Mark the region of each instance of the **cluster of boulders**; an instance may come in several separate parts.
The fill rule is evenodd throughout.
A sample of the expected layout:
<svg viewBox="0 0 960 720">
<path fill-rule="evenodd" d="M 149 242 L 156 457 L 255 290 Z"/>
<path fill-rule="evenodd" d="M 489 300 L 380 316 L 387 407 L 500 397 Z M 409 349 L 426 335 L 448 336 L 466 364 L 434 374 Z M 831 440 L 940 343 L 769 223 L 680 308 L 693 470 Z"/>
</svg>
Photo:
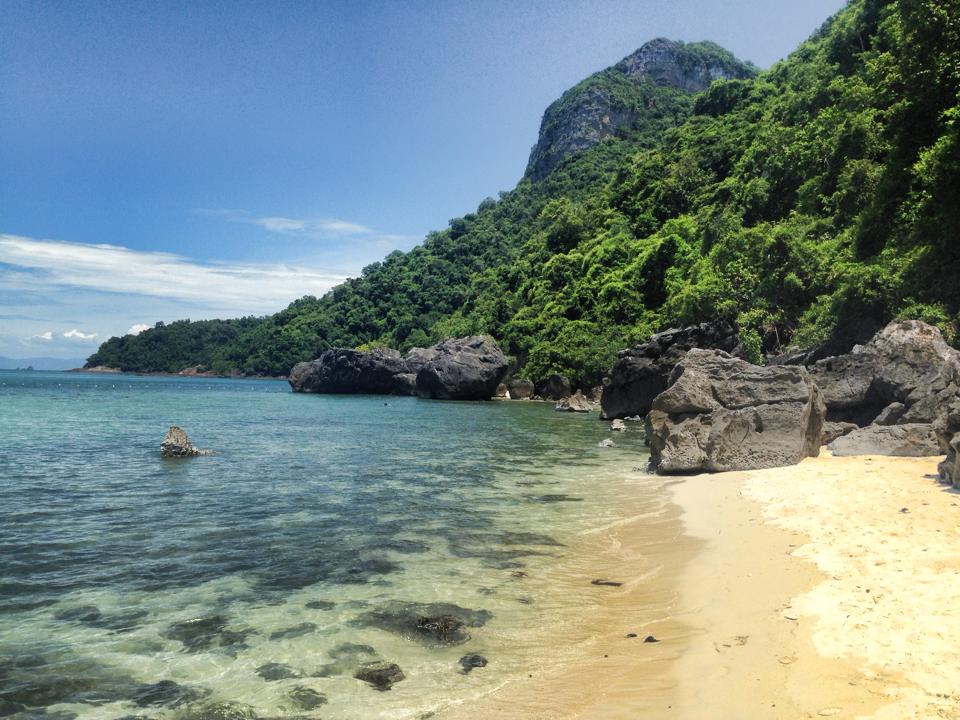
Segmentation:
<svg viewBox="0 0 960 720">
<path fill-rule="evenodd" d="M 654 335 L 649 342 L 622 353 L 604 383 L 602 411 L 605 418 L 645 416 L 652 466 L 661 472 L 689 472 L 763 468 L 789 465 L 816 454 L 826 444 L 834 455 L 948 455 L 941 467 L 943 479 L 960 484 L 960 353 L 948 345 L 936 328 L 918 321 L 894 321 L 846 354 L 818 359 L 816 354 L 794 353 L 757 367 L 735 356 L 742 353 L 735 331 L 726 323 L 704 324 Z"/>
<path fill-rule="evenodd" d="M 395 350 L 377 348 L 368 351 L 340 348 L 327 349 L 317 360 L 299 363 L 291 370 L 288 381 L 294 392 L 413 395 L 435 399 L 468 400 L 487 400 L 494 396 L 508 368 L 507 358 L 495 343 L 484 337 L 473 336 L 446 340 L 428 348 L 413 348 L 404 356 Z"/>
</svg>

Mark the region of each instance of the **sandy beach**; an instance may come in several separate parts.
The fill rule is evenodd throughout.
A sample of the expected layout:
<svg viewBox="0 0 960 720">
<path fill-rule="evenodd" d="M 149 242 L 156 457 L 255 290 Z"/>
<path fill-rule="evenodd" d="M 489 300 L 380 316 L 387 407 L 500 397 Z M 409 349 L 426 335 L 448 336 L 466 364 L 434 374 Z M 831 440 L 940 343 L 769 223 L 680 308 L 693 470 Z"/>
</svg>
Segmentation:
<svg viewBox="0 0 960 720">
<path fill-rule="evenodd" d="M 533 673 L 466 707 L 449 711 L 443 717 L 588 718 L 790 719 L 823 717 L 892 719 L 960 718 L 960 648 L 960 615 L 953 607 L 959 590 L 960 494 L 935 481 L 937 458 L 833 457 L 826 453 L 791 468 L 662 479 L 674 503 L 652 530 L 648 518 L 606 529 L 592 540 L 595 565 L 611 578 L 628 579 L 631 565 L 638 558 L 661 569 L 657 576 L 610 589 L 601 612 L 593 612 L 580 630 L 581 664 Z M 648 634 L 660 642 L 643 643 Z"/>
</svg>

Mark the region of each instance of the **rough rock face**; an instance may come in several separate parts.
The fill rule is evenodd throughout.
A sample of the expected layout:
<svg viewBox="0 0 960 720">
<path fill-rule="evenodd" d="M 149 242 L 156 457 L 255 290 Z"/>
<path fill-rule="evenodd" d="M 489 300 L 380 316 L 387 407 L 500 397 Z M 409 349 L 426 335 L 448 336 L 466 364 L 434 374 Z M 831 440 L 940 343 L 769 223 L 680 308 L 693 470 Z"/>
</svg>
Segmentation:
<svg viewBox="0 0 960 720">
<path fill-rule="evenodd" d="M 623 86 L 647 84 L 654 87 L 669 87 L 692 93 L 704 91 L 715 79 L 746 78 L 756 71 L 713 43 L 683 43 L 660 38 L 649 42 L 614 66 L 585 80 L 548 107 L 543 117 L 538 142 L 532 149 L 526 174 L 534 180 L 542 179 L 570 155 L 588 148 L 624 129 L 643 121 L 648 110 L 642 102 L 631 101 Z"/>
<path fill-rule="evenodd" d="M 820 392 L 803 367 L 758 367 L 719 351 L 692 349 L 674 368 L 668 388 L 655 398 L 646 420 L 651 449 L 651 467 L 661 473 L 740 470 L 794 465 L 805 457 L 818 455 L 825 409 Z"/>
<path fill-rule="evenodd" d="M 960 488 L 960 396 L 955 396 L 946 402 L 934 424 L 934 428 L 941 453 L 947 454 L 945 460 L 940 464 L 939 469 L 942 480 Z"/>
<path fill-rule="evenodd" d="M 555 408 L 557 411 L 585 413 L 591 411 L 593 407 L 590 401 L 579 391 L 572 396 L 564 399 L 558 402 Z"/>
<path fill-rule="evenodd" d="M 514 378 L 508 384 L 508 391 L 511 399 L 528 399 L 532 397 L 534 393 L 534 383 L 528 379 Z"/>
<path fill-rule="evenodd" d="M 621 351 L 608 377 L 604 379 L 604 386 L 601 402 L 601 417 L 605 419 L 621 418 L 647 415 L 655 397 L 668 388 L 670 375 L 677 363 L 693 348 L 701 348 L 723 350 L 735 356 L 743 356 L 736 330 L 727 322 L 716 322 L 669 330 L 653 335 L 648 341 L 629 350 Z"/>
<path fill-rule="evenodd" d="M 291 371 L 288 380 L 294 391 L 316 393 L 387 394 L 409 394 L 407 384 L 397 379 L 400 375 L 411 374 L 411 364 L 395 350 L 382 348 L 366 351 L 342 348 L 333 348 L 326 351 L 316 360 L 298 363 Z"/>
<path fill-rule="evenodd" d="M 317 360 L 299 363 L 291 370 L 288 381 L 294 392 L 415 395 L 432 398 L 455 399 L 489 399 L 494 396 L 507 369 L 507 360 L 495 344 L 481 337 L 468 337 L 455 340 L 447 340 L 429 348 L 413 348 L 404 356 L 392 349 L 376 349 L 369 351 L 340 348 L 327 349 Z"/>
<path fill-rule="evenodd" d="M 167 432 L 160 445 L 160 454 L 164 457 L 190 457 L 213 454 L 208 450 L 203 450 L 198 448 L 192 443 L 184 430 L 177 426 L 171 426 Z"/>
<path fill-rule="evenodd" d="M 828 445 L 835 440 L 857 429 L 857 425 L 853 423 L 839 422 L 828 422 L 823 423 L 821 438 L 821 445 Z"/>
<path fill-rule="evenodd" d="M 508 369 L 508 361 L 498 346 L 480 335 L 460 339 L 443 341 L 431 348 L 432 354 L 418 371 L 416 381 L 418 396 L 436 399 L 486 400 L 491 398 Z"/>
<path fill-rule="evenodd" d="M 933 422 L 949 398 L 960 395 L 960 354 L 944 341 L 938 329 L 920 321 L 904 320 L 891 322 L 865 345 L 857 346 L 848 354 L 819 360 L 810 368 L 812 376 L 821 389 L 827 406 L 829 420 L 852 422 L 862 426 L 873 423 L 898 425 Z"/>
<path fill-rule="evenodd" d="M 835 456 L 876 455 L 915 457 L 935 456 L 940 454 L 940 448 L 931 424 L 922 423 L 901 425 L 872 425 L 854 430 L 834 440 L 828 447 Z"/>
<path fill-rule="evenodd" d="M 568 378 L 559 374 L 553 374 L 535 383 L 535 394 L 545 400 L 558 401 L 571 396 L 571 386 Z"/>
</svg>

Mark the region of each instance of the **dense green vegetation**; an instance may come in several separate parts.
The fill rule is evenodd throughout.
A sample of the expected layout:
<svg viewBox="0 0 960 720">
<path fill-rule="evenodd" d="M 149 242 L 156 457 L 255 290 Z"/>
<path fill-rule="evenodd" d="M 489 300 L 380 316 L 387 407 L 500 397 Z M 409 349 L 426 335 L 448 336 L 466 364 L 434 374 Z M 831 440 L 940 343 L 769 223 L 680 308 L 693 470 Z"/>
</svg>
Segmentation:
<svg viewBox="0 0 960 720">
<path fill-rule="evenodd" d="M 720 81 L 695 98 L 670 88 L 638 87 L 647 113 L 629 130 L 567 160 L 542 181 L 525 180 L 498 200 L 488 200 L 407 254 L 394 253 L 322 298 L 304 298 L 271 318 L 198 328 L 198 335 L 220 333 L 218 340 L 194 341 L 199 356 L 166 345 L 181 338 L 168 333 L 177 323 L 105 344 L 89 362 L 133 369 L 174 369 L 170 363 L 276 374 L 332 345 L 385 344 L 403 349 L 453 335 L 484 332 L 497 338 L 533 378 L 559 370 L 583 384 L 594 384 L 610 365 L 616 351 L 664 327 L 723 317 L 735 321 L 754 358 L 789 344 L 810 344 L 847 331 L 851 322 L 909 316 L 934 322 L 955 342 L 960 303 L 960 3 L 943 0 L 854 0 L 784 61 L 752 79 Z M 601 84 L 609 70 L 588 80 Z"/>
</svg>

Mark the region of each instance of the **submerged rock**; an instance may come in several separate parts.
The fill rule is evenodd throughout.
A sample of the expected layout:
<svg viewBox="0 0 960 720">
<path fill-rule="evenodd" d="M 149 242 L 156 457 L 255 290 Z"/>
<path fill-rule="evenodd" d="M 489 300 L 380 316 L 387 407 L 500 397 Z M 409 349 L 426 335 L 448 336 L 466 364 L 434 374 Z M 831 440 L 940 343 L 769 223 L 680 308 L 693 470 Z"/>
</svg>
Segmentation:
<svg viewBox="0 0 960 720">
<path fill-rule="evenodd" d="M 276 631 L 270 634 L 270 640 L 286 639 L 290 639 L 302 636 L 316 631 L 318 627 L 315 623 L 309 622 L 303 622 L 291 627 Z"/>
<path fill-rule="evenodd" d="M 671 373 L 671 386 L 656 398 L 646 419 L 651 449 L 651 467 L 661 473 L 740 470 L 777 467 L 795 464 L 805 457 L 818 455 L 825 410 L 820 392 L 805 368 L 797 366 L 758 367 L 720 351 L 692 349 Z"/>
<path fill-rule="evenodd" d="M 269 662 L 258 667 L 256 670 L 257 675 L 269 682 L 304 677 L 301 672 L 284 663 Z"/>
<path fill-rule="evenodd" d="M 579 390 L 574 395 L 559 401 L 556 405 L 555 410 L 565 412 L 574 412 L 583 413 L 590 412 L 593 408 L 591 403 Z"/>
<path fill-rule="evenodd" d="M 475 668 L 481 668 L 487 666 L 488 661 L 484 656 L 477 654 L 469 654 L 460 658 L 459 663 L 462 669 L 465 674 L 470 672 Z"/>
<path fill-rule="evenodd" d="M 354 622 L 361 625 L 376 627 L 428 645 L 452 645 L 464 643 L 471 637 L 467 629 L 481 627 L 493 616 L 491 612 L 484 610 L 472 610 L 448 603 L 409 603 L 397 601 L 389 604 L 380 609 L 366 613 Z"/>
<path fill-rule="evenodd" d="M 221 703 L 209 703 L 198 706 L 189 706 L 182 709 L 174 715 L 175 720 L 260 720 L 251 706 L 230 702 Z"/>
<path fill-rule="evenodd" d="M 181 685 L 171 680 L 163 680 L 156 683 L 140 685 L 132 696 L 133 702 L 140 707 L 162 706 L 175 707 L 188 703 L 195 702 L 209 696 L 211 691 L 206 689 L 198 689 Z"/>
<path fill-rule="evenodd" d="M 212 451 L 199 449 L 192 443 L 184 430 L 177 426 L 171 426 L 160 444 L 160 454 L 164 457 L 191 457 L 205 455 L 211 455 Z"/>
<path fill-rule="evenodd" d="M 232 631 L 226 629 L 228 618 L 221 615 L 213 615 L 204 617 L 194 618 L 171 625 L 163 634 L 164 638 L 180 641 L 186 649 L 192 652 L 196 652 L 218 647 L 240 650 L 246 647 L 246 638 L 255 631 L 249 630 Z"/>
<path fill-rule="evenodd" d="M 296 686 L 289 694 L 290 699 L 297 708 L 303 710 L 312 710 L 328 702 L 327 696 L 313 689 L 302 686 Z"/>
<path fill-rule="evenodd" d="M 888 456 L 922 457 L 940 455 L 940 448 L 931 424 L 915 424 L 882 426 L 876 425 L 856 429 L 832 442 L 829 446 L 830 451 L 837 456 L 877 455 Z"/>
<path fill-rule="evenodd" d="M 672 329 L 653 335 L 647 342 L 628 350 L 622 350 L 605 380 L 601 401 L 601 417 L 605 419 L 626 418 L 632 416 L 644 416 L 649 412 L 654 399 L 669 386 L 669 379 L 674 367 L 691 348 L 718 349 L 739 357 L 743 355 L 738 336 L 731 324 L 719 321 L 676 329 Z"/>
<path fill-rule="evenodd" d="M 398 665 L 394 663 L 384 662 L 374 662 L 365 664 L 358 669 L 354 675 L 355 678 L 371 684 L 377 689 L 383 691 L 387 691 L 395 684 L 405 679 L 406 676 Z"/>
</svg>

